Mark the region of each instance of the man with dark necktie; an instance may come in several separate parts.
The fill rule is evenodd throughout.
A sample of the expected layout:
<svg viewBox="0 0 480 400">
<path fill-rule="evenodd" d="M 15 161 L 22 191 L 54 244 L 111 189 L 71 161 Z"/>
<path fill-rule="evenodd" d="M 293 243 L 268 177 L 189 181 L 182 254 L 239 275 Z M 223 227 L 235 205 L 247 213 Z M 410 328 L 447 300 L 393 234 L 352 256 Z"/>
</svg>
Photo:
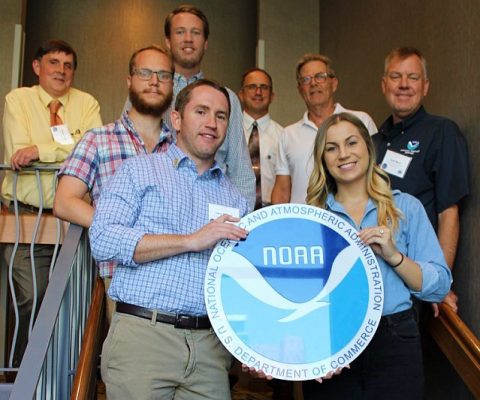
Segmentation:
<svg viewBox="0 0 480 400">
<path fill-rule="evenodd" d="M 275 169 L 277 157 L 278 141 L 283 128 L 279 124 L 272 120 L 269 114 L 269 107 L 274 99 L 273 84 L 271 76 L 264 70 L 257 68 L 253 68 L 248 70 L 243 74 L 239 96 L 243 106 L 243 126 L 250 153 L 253 168 L 256 178 L 256 197 L 255 210 L 271 203 L 271 194 L 275 179 Z"/>
</svg>

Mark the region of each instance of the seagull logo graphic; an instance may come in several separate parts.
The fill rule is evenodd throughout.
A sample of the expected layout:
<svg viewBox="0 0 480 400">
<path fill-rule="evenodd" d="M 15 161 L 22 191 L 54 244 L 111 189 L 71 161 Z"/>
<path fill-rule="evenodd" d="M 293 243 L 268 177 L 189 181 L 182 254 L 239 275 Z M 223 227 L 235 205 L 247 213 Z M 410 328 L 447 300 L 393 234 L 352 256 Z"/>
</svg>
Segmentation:
<svg viewBox="0 0 480 400">
<path fill-rule="evenodd" d="M 292 311 L 289 315 L 283 318 L 279 319 L 279 322 L 290 322 L 302 317 L 322 307 L 328 306 L 329 302 L 324 300 L 339 284 L 345 277 L 351 269 L 354 264 L 351 260 L 355 260 L 357 249 L 350 245 L 340 252 L 335 259 L 332 266 L 332 272 L 326 284 L 320 292 L 313 298 L 307 302 L 299 303 L 294 302 L 287 299 L 280 294 L 266 281 L 255 266 L 238 253 L 234 252 L 229 253 L 225 258 L 225 262 L 228 266 L 223 269 L 223 274 L 227 275 L 234 279 L 243 289 L 262 302 L 276 308 Z"/>
</svg>

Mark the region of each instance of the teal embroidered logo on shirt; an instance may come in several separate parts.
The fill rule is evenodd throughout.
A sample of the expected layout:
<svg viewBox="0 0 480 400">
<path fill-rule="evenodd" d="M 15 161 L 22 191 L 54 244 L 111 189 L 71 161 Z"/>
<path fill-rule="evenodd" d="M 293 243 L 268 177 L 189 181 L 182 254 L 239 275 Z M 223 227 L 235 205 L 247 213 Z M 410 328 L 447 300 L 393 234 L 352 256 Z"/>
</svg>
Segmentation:
<svg viewBox="0 0 480 400">
<path fill-rule="evenodd" d="M 410 151 L 414 152 L 415 151 L 419 148 L 420 142 L 418 141 L 409 141 L 407 145 L 407 149 Z"/>
<path fill-rule="evenodd" d="M 408 155 L 413 155 L 420 152 L 420 141 L 414 140 L 410 140 L 412 141 L 408 141 L 406 148 L 400 150 L 401 153 Z"/>
</svg>

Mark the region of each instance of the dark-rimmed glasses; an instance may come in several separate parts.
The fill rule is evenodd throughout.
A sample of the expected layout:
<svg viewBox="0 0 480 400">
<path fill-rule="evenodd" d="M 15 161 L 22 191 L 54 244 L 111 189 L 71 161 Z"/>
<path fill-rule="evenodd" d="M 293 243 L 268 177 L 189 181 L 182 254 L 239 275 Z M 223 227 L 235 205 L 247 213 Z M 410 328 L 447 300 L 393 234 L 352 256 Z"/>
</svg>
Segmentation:
<svg viewBox="0 0 480 400">
<path fill-rule="evenodd" d="M 250 92 L 254 92 L 258 89 L 259 89 L 263 92 L 267 92 L 267 91 L 271 90 L 271 86 L 266 84 L 257 84 L 251 83 L 253 84 L 248 84 L 243 86 L 243 90 L 244 89 Z"/>
<path fill-rule="evenodd" d="M 156 74 L 159 81 L 164 83 L 171 82 L 173 78 L 173 73 L 169 71 L 162 70 L 154 71 L 150 69 L 146 68 L 134 68 L 132 73 L 136 75 L 140 78 L 138 79 L 144 80 L 146 81 L 151 79 L 154 73 L 155 74 Z"/>
</svg>

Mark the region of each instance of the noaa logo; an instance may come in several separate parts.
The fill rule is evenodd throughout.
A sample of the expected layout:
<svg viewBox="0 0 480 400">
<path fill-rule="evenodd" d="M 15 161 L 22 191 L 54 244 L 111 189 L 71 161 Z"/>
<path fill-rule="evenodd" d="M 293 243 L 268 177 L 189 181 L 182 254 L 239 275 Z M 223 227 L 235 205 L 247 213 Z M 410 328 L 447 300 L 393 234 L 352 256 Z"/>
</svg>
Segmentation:
<svg viewBox="0 0 480 400">
<path fill-rule="evenodd" d="M 418 141 L 409 141 L 407 144 L 407 148 L 409 151 L 413 151 L 417 150 L 420 144 L 420 142 Z"/>
<path fill-rule="evenodd" d="M 260 209 L 244 217 L 239 224 L 250 232 L 247 240 L 238 242 L 225 240 L 217 244 L 210 258 L 205 279 L 205 297 L 208 314 L 213 327 L 221 342 L 240 362 L 279 379 L 290 380 L 309 380 L 326 375 L 330 371 L 348 365 L 363 351 L 373 337 L 379 323 L 383 307 L 383 285 L 379 266 L 371 249 L 360 241 L 355 229 L 343 219 L 328 211 L 307 205 L 293 204 L 280 204 Z"/>
<path fill-rule="evenodd" d="M 408 141 L 406 148 L 407 149 L 401 149 L 401 151 L 402 153 L 410 155 L 414 155 L 415 153 L 419 153 L 420 151 L 419 149 L 420 143 L 419 141 L 411 140 L 412 141 Z"/>
</svg>

